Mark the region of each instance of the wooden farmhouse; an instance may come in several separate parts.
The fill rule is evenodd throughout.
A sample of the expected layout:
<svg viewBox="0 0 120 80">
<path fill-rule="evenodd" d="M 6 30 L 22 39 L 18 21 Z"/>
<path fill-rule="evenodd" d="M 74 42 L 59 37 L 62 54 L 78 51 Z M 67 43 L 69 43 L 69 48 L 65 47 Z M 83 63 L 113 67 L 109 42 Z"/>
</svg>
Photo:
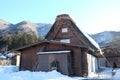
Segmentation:
<svg viewBox="0 0 120 80">
<path fill-rule="evenodd" d="M 58 15 L 55 21 L 55 22 L 50 30 L 43 41 L 27 46 L 17 49 L 21 54 L 20 59 L 20 70 L 24 70 L 39 71 L 45 71 L 56 70 L 61 73 L 66 75 L 75 76 L 86 76 L 92 72 L 94 72 L 98 71 L 99 67 L 99 61 L 98 61 L 101 56 L 101 55 L 98 48 L 95 44 L 93 44 L 92 40 L 88 35 L 84 33 L 77 27 L 75 23 L 70 16 L 66 14 L 61 14 L 63 15 Z"/>
<path fill-rule="evenodd" d="M 103 47 L 102 50 L 104 53 L 103 55 L 105 56 L 107 60 L 106 65 L 108 67 L 113 67 L 114 62 L 117 66 L 118 67 L 120 67 L 120 43 L 116 43 L 114 44 L 113 44 Z"/>
</svg>

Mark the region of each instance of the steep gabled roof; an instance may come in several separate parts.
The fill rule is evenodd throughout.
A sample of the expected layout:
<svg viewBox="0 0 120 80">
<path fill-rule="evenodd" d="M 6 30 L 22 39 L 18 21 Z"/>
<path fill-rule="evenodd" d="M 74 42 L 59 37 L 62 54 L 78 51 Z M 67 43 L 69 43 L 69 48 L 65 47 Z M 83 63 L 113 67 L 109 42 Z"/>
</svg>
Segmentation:
<svg viewBox="0 0 120 80">
<path fill-rule="evenodd" d="M 86 34 L 79 29 L 76 25 L 74 21 L 68 16 L 70 15 L 64 14 L 60 15 L 58 15 L 55 22 L 50 30 L 46 36 L 45 39 L 52 40 L 54 40 L 55 36 L 56 36 L 58 31 L 59 31 L 60 27 L 60 25 L 64 24 L 69 25 L 69 26 L 73 31 L 77 38 L 83 42 L 85 46 L 87 46 L 93 50 L 98 50 L 99 48 L 98 44 L 87 34 Z"/>
</svg>

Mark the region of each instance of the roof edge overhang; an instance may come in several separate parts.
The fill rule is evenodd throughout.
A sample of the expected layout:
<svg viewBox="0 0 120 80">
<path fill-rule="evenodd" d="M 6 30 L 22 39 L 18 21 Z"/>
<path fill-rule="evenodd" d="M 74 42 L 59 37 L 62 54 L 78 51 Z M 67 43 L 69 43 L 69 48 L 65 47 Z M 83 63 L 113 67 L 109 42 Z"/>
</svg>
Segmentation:
<svg viewBox="0 0 120 80">
<path fill-rule="evenodd" d="M 56 44 L 61 45 L 68 46 L 75 47 L 88 48 L 87 46 L 74 45 L 67 43 L 63 43 L 59 41 L 53 40 L 47 41 L 49 40 L 43 40 L 43 41 L 33 44 L 22 47 L 15 49 L 11 50 L 14 51 L 20 51 L 27 48 L 38 45 L 46 43 Z"/>
</svg>

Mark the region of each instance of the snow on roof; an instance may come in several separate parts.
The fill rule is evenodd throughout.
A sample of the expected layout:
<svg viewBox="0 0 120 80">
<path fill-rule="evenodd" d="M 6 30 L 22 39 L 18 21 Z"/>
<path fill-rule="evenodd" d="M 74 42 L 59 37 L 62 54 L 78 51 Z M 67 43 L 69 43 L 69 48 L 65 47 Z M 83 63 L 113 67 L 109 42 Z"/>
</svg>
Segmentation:
<svg viewBox="0 0 120 80">
<path fill-rule="evenodd" d="M 100 47 L 97 42 L 90 37 L 87 33 L 81 30 L 81 31 L 88 40 L 100 51 L 101 55 L 103 55 L 102 51 L 101 51 Z"/>
</svg>

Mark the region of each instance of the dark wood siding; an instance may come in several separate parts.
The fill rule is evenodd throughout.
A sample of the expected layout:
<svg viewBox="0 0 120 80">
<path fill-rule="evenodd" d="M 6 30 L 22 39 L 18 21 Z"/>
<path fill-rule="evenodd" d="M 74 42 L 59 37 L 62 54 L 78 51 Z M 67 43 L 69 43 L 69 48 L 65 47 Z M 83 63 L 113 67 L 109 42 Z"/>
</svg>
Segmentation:
<svg viewBox="0 0 120 80">
<path fill-rule="evenodd" d="M 82 64 L 83 66 L 82 62 L 81 58 L 82 59 L 81 57 L 85 57 L 81 55 L 81 52 L 82 48 L 69 46 L 64 45 L 60 44 L 44 43 L 46 44 L 41 44 L 41 46 L 39 45 L 35 45 L 37 46 L 27 48 L 21 51 L 21 60 L 20 69 L 23 70 L 29 70 L 34 71 L 38 57 L 38 54 L 36 54 L 37 52 L 44 51 L 56 51 L 60 50 L 58 51 L 63 50 L 71 50 L 71 51 L 70 55 L 71 53 L 70 59 L 71 57 L 71 69 L 70 74 L 75 76 L 79 76 L 82 75 Z M 57 57 L 60 55 L 56 56 Z M 61 59 L 62 61 L 62 56 Z M 63 60 L 64 62 L 64 59 Z M 87 68 L 87 65 L 86 66 Z"/>
<path fill-rule="evenodd" d="M 33 68 L 35 64 L 35 63 L 37 60 L 37 55 L 35 50 L 34 47 L 30 47 L 30 49 L 23 50 L 21 53 L 23 54 L 21 54 L 21 58 L 20 67 L 21 65 L 20 69 L 23 70 L 31 70 L 31 72 Z"/>
</svg>

